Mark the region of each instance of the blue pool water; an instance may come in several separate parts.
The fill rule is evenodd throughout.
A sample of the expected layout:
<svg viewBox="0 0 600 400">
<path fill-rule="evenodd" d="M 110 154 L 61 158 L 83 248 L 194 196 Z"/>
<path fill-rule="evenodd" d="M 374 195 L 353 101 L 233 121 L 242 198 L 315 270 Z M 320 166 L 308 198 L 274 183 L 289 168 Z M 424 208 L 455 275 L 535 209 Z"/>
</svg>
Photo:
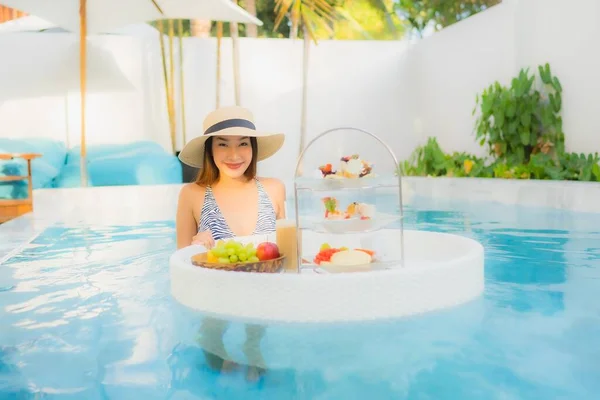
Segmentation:
<svg viewBox="0 0 600 400">
<path fill-rule="evenodd" d="M 600 386 L 600 215 L 484 204 L 477 206 L 425 201 L 406 210 L 406 228 L 441 231 L 470 236 L 482 242 L 486 250 L 486 289 L 482 298 L 458 308 L 397 321 L 329 326 L 271 325 L 261 345 L 266 359 L 274 367 L 259 383 L 246 382 L 242 370 L 221 376 L 209 369 L 196 339 L 201 316 L 184 309 L 170 297 L 168 259 L 175 246 L 173 221 L 155 221 L 132 226 L 52 226 L 0 266 L 0 399 L 484 399 L 596 399 Z M 244 333 L 242 325 L 232 325 L 225 342 L 234 352 Z"/>
</svg>

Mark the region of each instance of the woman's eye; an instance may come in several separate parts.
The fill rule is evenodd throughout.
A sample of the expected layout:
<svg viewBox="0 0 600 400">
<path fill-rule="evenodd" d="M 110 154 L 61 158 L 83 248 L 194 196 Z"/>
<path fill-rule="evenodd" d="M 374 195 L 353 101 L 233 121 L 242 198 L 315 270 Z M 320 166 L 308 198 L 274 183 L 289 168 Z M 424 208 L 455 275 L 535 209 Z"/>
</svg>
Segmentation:
<svg viewBox="0 0 600 400">
<path fill-rule="evenodd" d="M 243 142 L 239 145 L 242 146 L 247 146 L 250 144 L 246 142 Z"/>
<path fill-rule="evenodd" d="M 220 147 L 224 147 L 227 145 L 224 143 L 220 143 L 219 145 Z"/>
</svg>

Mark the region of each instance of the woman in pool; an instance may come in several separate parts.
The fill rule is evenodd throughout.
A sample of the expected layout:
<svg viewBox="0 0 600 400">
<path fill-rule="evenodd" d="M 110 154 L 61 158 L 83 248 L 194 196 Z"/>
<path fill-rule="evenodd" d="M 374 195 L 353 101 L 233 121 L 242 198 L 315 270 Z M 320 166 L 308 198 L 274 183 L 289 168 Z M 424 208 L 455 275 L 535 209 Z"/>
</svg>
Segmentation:
<svg viewBox="0 0 600 400">
<path fill-rule="evenodd" d="M 250 111 L 240 106 L 220 108 L 210 113 L 204 120 L 204 134 L 188 142 L 179 155 L 180 160 L 189 166 L 200 168 L 196 181 L 183 186 L 179 196 L 176 220 L 177 248 L 181 248 L 193 244 L 199 244 L 210 250 L 218 240 L 251 235 L 271 234 L 275 232 L 277 219 L 285 218 L 285 188 L 282 182 L 273 178 L 260 178 L 256 176 L 257 162 L 273 156 L 284 144 L 284 134 L 271 134 L 257 131 Z M 201 340 L 208 362 L 215 368 L 224 370 L 234 365 L 219 356 L 227 354 L 222 339 L 228 322 L 205 317 L 201 329 Z M 263 334 L 263 327 L 247 324 L 246 329 L 247 338 L 244 350 L 250 364 L 259 368 L 248 368 L 248 378 L 256 378 L 264 366 L 259 347 Z M 223 293 L 224 298 L 231 294 Z"/>
</svg>

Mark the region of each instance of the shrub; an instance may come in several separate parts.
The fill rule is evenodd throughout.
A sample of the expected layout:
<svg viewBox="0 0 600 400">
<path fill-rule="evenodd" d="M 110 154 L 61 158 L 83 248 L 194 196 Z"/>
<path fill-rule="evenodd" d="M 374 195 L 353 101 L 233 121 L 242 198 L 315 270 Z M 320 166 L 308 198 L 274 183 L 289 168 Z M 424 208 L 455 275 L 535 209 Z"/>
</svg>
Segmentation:
<svg viewBox="0 0 600 400">
<path fill-rule="evenodd" d="M 476 136 L 481 146 L 485 146 L 490 157 L 486 160 L 466 153 L 445 154 L 435 138 L 429 138 L 426 144 L 415 149 L 409 159 L 400 163 L 399 170 L 403 175 L 428 176 L 480 177 L 489 177 L 513 179 L 539 179 L 600 181 L 600 158 L 597 153 L 587 155 L 565 152 L 561 113 L 562 103 L 562 87 L 558 78 L 552 75 L 549 64 L 538 67 L 540 81 L 536 81 L 535 76 L 529 74 L 529 69 L 522 69 L 517 77 L 512 80 L 510 87 L 504 87 L 497 81 L 477 95 L 473 116 L 479 110 L 475 125 Z"/>
</svg>

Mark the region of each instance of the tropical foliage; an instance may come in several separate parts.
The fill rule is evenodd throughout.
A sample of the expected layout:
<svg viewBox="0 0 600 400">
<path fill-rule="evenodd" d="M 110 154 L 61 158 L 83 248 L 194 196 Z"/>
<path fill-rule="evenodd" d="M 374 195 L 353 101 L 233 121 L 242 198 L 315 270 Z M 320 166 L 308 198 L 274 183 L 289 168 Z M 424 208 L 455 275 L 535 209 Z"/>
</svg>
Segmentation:
<svg viewBox="0 0 600 400">
<path fill-rule="evenodd" d="M 305 18 L 314 20 L 315 15 L 328 21 L 324 24 L 320 23 L 313 24 L 314 36 L 319 38 L 353 40 L 360 39 L 389 40 L 402 38 L 407 30 L 414 30 L 421 33 L 428 28 L 438 30 L 466 18 L 500 2 L 499 0 L 326 0 L 238 0 L 237 4 L 255 14 L 264 24 L 257 28 L 257 37 L 293 38 L 295 31 L 299 37 L 303 34 L 299 26 L 299 12 L 304 7 L 303 14 Z M 184 19 L 182 35 L 188 37 L 191 33 L 191 22 Z M 246 25 L 239 23 L 239 36 L 249 36 Z M 216 37 L 217 23 L 212 22 L 211 35 Z M 229 23 L 223 23 L 225 37 L 229 34 Z"/>
<path fill-rule="evenodd" d="M 589 155 L 565 152 L 561 113 L 562 103 L 562 87 L 558 78 L 552 75 L 549 64 L 538 67 L 539 81 L 525 69 L 521 70 L 517 77 L 512 80 L 510 86 L 503 86 L 498 81 L 482 91 L 482 95 L 477 95 L 475 113 L 479 111 L 475 126 L 476 135 L 480 145 L 486 148 L 489 157 L 482 158 L 466 153 L 445 153 L 435 138 L 429 138 L 426 144 L 417 148 L 409 159 L 400 164 L 399 169 L 403 175 L 427 176 L 469 177 L 600 181 L 600 157 L 597 152 Z"/>
<path fill-rule="evenodd" d="M 421 35 L 428 28 L 435 30 L 439 30 L 473 15 L 501 2 L 501 0 L 398 0 L 395 4 L 395 8 L 398 14 L 404 18 L 408 23 L 410 27 Z"/>
</svg>

